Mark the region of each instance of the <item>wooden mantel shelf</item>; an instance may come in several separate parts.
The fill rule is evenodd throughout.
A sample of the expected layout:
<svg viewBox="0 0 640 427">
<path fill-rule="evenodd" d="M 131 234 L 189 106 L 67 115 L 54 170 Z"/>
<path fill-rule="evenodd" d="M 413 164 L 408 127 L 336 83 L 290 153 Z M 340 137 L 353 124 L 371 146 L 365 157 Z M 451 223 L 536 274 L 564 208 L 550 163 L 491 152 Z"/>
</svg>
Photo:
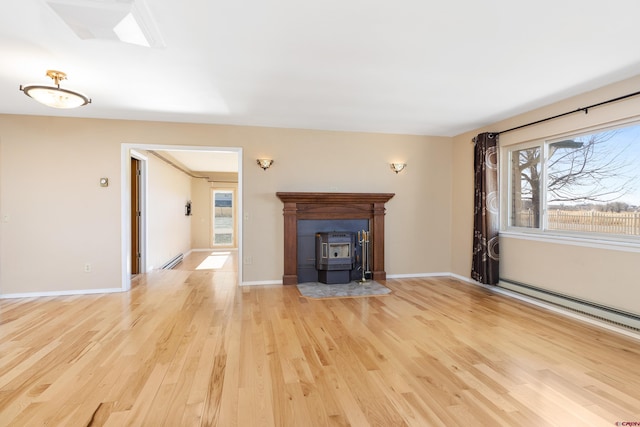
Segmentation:
<svg viewBox="0 0 640 427">
<path fill-rule="evenodd" d="M 384 267 L 384 225 L 385 203 L 393 197 L 395 193 L 329 193 L 307 192 L 277 192 L 276 196 L 284 203 L 283 213 L 284 217 L 284 268 L 283 285 L 297 284 L 297 220 L 302 219 L 369 219 L 371 266 L 373 280 L 386 280 L 386 274 Z"/>
<path fill-rule="evenodd" d="M 303 192 L 277 192 L 276 195 L 282 202 L 287 203 L 323 204 L 332 203 L 385 203 L 393 197 L 396 193 L 357 193 Z"/>
</svg>

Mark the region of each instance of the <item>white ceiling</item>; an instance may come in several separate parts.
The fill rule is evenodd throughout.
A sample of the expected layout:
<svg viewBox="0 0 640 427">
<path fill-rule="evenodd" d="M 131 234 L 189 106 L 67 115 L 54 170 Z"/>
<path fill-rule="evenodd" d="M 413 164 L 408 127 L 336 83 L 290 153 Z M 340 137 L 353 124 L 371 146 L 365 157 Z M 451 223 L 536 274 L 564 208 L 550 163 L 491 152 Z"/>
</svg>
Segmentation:
<svg viewBox="0 0 640 427">
<path fill-rule="evenodd" d="M 0 17 L 0 113 L 228 124 L 452 136 L 609 83 L 640 74 L 640 0 L 539 0 L 531 3 L 508 0 L 325 0 L 319 1 L 297 0 L 145 0 L 164 47 L 149 48 L 107 39 L 81 39 L 44 0 L 4 0 Z M 17 90 L 20 84 L 52 82 L 44 75 L 48 68 L 66 72 L 69 78 L 61 86 L 88 94 L 94 103 L 72 111 L 51 109 L 38 104 Z M 57 0 L 77 4 L 135 3 L 143 9 L 142 0 Z"/>
</svg>

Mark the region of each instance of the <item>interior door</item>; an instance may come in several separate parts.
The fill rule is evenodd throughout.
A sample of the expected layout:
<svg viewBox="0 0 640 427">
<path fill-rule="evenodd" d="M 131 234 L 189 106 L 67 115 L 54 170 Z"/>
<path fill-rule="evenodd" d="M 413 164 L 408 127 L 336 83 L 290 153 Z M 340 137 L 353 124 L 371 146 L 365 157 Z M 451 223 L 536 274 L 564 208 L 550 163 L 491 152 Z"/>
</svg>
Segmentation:
<svg viewBox="0 0 640 427">
<path fill-rule="evenodd" d="M 140 187 L 141 183 L 141 161 L 132 157 L 131 160 L 131 242 L 131 274 L 139 274 L 140 272 L 141 247 L 140 243 L 141 235 L 140 229 L 141 215 Z"/>
</svg>

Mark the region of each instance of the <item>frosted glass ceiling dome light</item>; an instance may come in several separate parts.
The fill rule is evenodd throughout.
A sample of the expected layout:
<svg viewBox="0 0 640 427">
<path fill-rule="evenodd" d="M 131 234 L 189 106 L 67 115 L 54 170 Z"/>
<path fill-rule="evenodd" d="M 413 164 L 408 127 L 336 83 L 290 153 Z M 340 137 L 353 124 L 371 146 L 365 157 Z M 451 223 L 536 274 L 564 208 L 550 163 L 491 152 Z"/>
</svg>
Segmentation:
<svg viewBox="0 0 640 427">
<path fill-rule="evenodd" d="M 20 90 L 26 95 L 43 104 L 50 107 L 64 109 L 76 108 L 91 103 L 91 99 L 80 93 L 70 90 L 60 88 L 60 81 L 66 79 L 66 73 L 54 70 L 48 70 L 46 75 L 54 80 L 56 86 L 34 85 L 20 86 Z"/>
</svg>

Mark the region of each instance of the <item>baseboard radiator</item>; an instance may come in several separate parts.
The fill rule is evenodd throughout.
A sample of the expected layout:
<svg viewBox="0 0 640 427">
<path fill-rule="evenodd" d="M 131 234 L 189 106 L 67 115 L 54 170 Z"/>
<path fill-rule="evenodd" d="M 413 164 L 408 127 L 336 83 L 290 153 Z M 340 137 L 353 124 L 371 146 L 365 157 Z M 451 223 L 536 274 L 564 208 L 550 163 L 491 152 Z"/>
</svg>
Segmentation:
<svg viewBox="0 0 640 427">
<path fill-rule="evenodd" d="M 183 253 L 180 253 L 174 257 L 168 261 L 168 262 L 161 266 L 161 269 L 171 269 L 175 267 L 177 265 L 182 262 L 183 258 L 184 258 Z"/>
<path fill-rule="evenodd" d="M 585 315 L 613 324 L 637 331 L 640 331 L 640 316 L 627 312 L 579 299 L 555 292 L 518 282 L 509 280 L 501 279 L 498 285 L 503 288 L 541 300 L 581 314 Z"/>
</svg>

